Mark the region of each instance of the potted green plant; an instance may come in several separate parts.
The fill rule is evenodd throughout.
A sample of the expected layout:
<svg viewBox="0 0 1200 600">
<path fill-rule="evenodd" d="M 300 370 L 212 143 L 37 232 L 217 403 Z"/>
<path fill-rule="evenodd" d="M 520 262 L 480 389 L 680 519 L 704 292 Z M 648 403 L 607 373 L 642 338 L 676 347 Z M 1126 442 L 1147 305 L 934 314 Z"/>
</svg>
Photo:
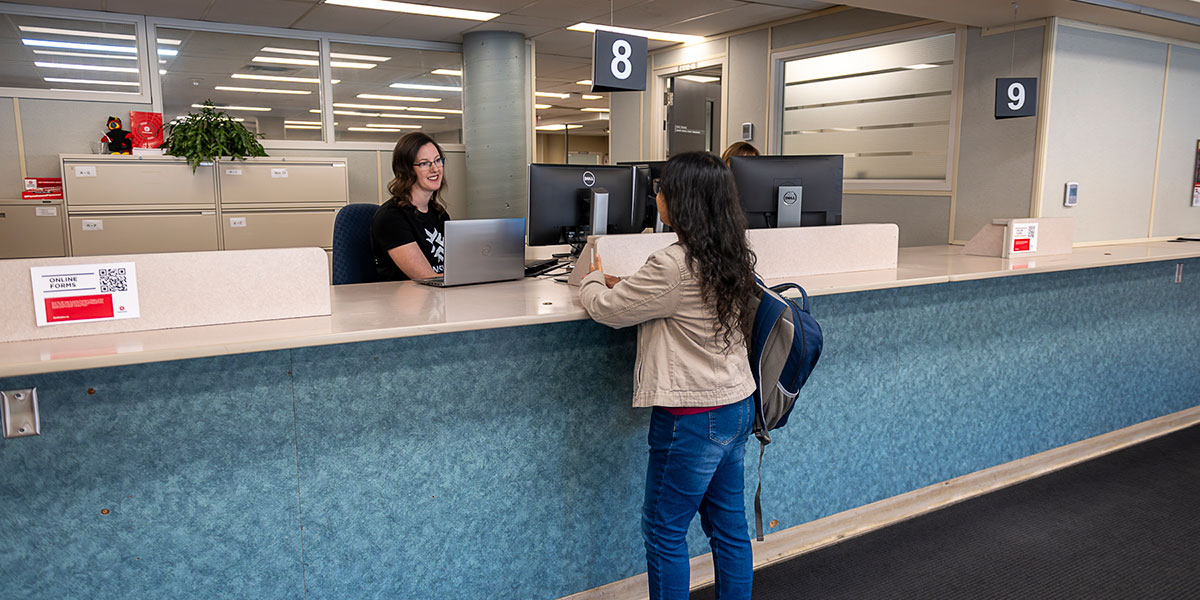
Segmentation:
<svg viewBox="0 0 1200 600">
<path fill-rule="evenodd" d="M 170 122 L 165 128 L 166 138 L 161 147 L 164 154 L 185 158 L 194 171 L 203 162 L 210 162 L 217 158 L 226 157 L 243 160 L 247 157 L 268 156 L 259 140 L 264 135 L 252 133 L 240 122 L 219 111 L 208 99 L 197 113 L 191 113 Z"/>
</svg>

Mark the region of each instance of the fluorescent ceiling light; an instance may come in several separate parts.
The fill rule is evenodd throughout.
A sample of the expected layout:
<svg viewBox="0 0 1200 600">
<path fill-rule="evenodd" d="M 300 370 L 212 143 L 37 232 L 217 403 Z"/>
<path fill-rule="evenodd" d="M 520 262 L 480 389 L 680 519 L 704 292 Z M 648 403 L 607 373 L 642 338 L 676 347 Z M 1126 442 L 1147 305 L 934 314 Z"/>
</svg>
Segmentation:
<svg viewBox="0 0 1200 600">
<path fill-rule="evenodd" d="M 381 113 L 374 113 L 340 110 L 334 110 L 333 114 L 337 115 L 350 116 L 375 117 L 379 117 Z M 322 110 L 318 109 L 310 109 L 309 113 L 315 113 L 319 114 Z"/>
<path fill-rule="evenodd" d="M 436 69 L 431 72 L 431 74 L 440 75 L 458 76 L 462 76 L 462 70 L 444 69 Z"/>
<path fill-rule="evenodd" d="M 388 61 L 391 57 L 384 56 L 355 54 L 331 52 L 331 58 L 337 58 L 355 60 L 362 60 L 382 62 Z M 260 51 L 307 56 L 319 56 L 319 52 L 314 50 L 306 50 L 289 48 L 269 47 L 263 47 Z"/>
<path fill-rule="evenodd" d="M 386 118 L 407 119 L 424 119 L 441 120 L 446 118 L 444 116 L 428 115 L 414 115 L 406 114 L 382 113 L 378 116 Z"/>
<path fill-rule="evenodd" d="M 904 69 L 916 70 L 927 69 L 931 68 L 935 68 L 939 65 L 931 64 L 915 64 L 913 65 L 905 66 Z"/>
<path fill-rule="evenodd" d="M 96 94 L 133 95 L 139 92 L 127 91 L 104 90 L 69 88 L 50 88 L 49 91 L 70 92 L 84 92 Z"/>
<path fill-rule="evenodd" d="M 459 109 L 425 108 L 427 107 L 408 106 L 409 111 L 438 113 L 455 114 L 462 114 L 463 111 Z"/>
<path fill-rule="evenodd" d="M 547 109 L 551 108 L 551 104 L 536 104 L 534 105 L 535 109 Z"/>
<path fill-rule="evenodd" d="M 398 125 L 390 128 L 351 127 L 346 129 L 350 131 L 369 132 L 400 132 L 406 129 L 419 129 L 422 127 L 418 125 Z"/>
<path fill-rule="evenodd" d="M 321 121 L 309 121 L 289 120 L 285 120 L 282 122 L 286 125 L 296 125 L 321 126 Z"/>
<path fill-rule="evenodd" d="M 410 102 L 440 102 L 441 98 L 418 97 L 372 94 L 367 94 L 359 94 L 355 97 L 363 99 L 386 100 L 390 100 Z"/>
<path fill-rule="evenodd" d="M 593 33 L 597 30 L 609 31 L 648 38 L 654 40 L 684 43 L 690 44 L 702 41 L 705 37 L 692 35 L 676 34 L 667 32 L 663 32 L 608 26 L 589 23 L 579 23 L 567 28 L 569 30 Z"/>
<path fill-rule="evenodd" d="M 285 122 L 284 127 L 286 129 L 292 129 L 315 130 L 319 130 L 323 128 L 319 125 L 314 126 L 310 125 L 300 125 L 286 124 Z"/>
<path fill-rule="evenodd" d="M 409 129 L 420 128 L 420 125 L 400 124 L 391 124 L 369 123 L 365 126 L 367 127 L 375 129 Z"/>
<path fill-rule="evenodd" d="M 362 100 L 394 100 L 402 102 L 442 102 L 442 98 L 429 98 L 418 96 L 389 96 L 385 94 L 360 94 L 355 98 L 362 98 Z"/>
<path fill-rule="evenodd" d="M 461 86 L 444 86 L 420 84 L 393 83 L 388 86 L 392 88 L 405 89 L 432 90 L 437 91 L 454 91 L 461 92 L 462 90 Z"/>
<path fill-rule="evenodd" d="M 161 75 L 166 75 L 168 71 L 161 69 L 159 71 L 160 76 Z"/>
<path fill-rule="evenodd" d="M 104 52 L 115 52 L 133 54 L 137 54 L 137 48 L 132 46 L 123 46 L 56 41 L 46 40 L 30 39 L 22 38 L 22 44 L 27 46 L 57 48 L 79 50 L 86 50 Z"/>
<path fill-rule="evenodd" d="M 55 83 L 69 83 L 84 84 L 107 85 L 132 86 L 139 86 L 140 82 L 100 80 L 98 80 L 63 78 L 45 77 L 43 81 Z"/>
<path fill-rule="evenodd" d="M 316 78 L 293 77 L 235 73 L 230 75 L 231 78 L 236 79 L 259 80 L 268 81 L 285 82 L 302 83 L 319 84 L 320 80 Z M 340 80 L 334 79 L 330 83 L 335 84 L 340 83 Z"/>
<path fill-rule="evenodd" d="M 181 45 L 181 40 L 165 38 L 157 38 L 156 42 L 159 44 L 174 45 Z"/>
<path fill-rule="evenodd" d="M 35 54 L 43 55 L 66 56 L 116 60 L 137 60 L 137 56 L 129 56 L 105 54 L 98 54 L 78 52 L 70 52 L 50 50 L 31 50 Z"/>
<path fill-rule="evenodd" d="M 42 68 L 49 68 L 96 71 L 111 72 L 138 73 L 138 69 L 131 67 L 116 67 L 97 65 L 86 65 L 59 63 L 39 62 L 34 62 L 35 66 Z"/>
<path fill-rule="evenodd" d="M 260 111 L 264 112 L 273 110 L 271 108 L 263 107 L 233 106 L 225 106 L 215 105 L 213 108 L 221 110 L 232 110 L 255 111 Z M 206 106 L 202 104 L 192 104 L 191 108 L 203 108 Z"/>
<path fill-rule="evenodd" d="M 84 37 L 114 39 L 132 40 L 136 40 L 136 36 L 131 34 L 123 34 L 89 31 L 64 29 L 22 25 L 17 28 L 21 31 L 35 33 L 41 33 Z"/>
<path fill-rule="evenodd" d="M 602 112 L 606 113 L 611 111 L 607 108 L 599 108 L 589 107 L 580 109 L 581 111 L 586 112 Z"/>
<path fill-rule="evenodd" d="M 590 86 L 593 85 L 593 81 L 589 79 L 584 79 L 586 80 L 582 80 L 575 82 L 578 85 Z"/>
<path fill-rule="evenodd" d="M 257 88 L 230 86 L 214 86 L 214 90 L 256 93 L 287 94 L 292 95 L 309 95 L 313 92 L 309 90 L 294 90 L 284 89 L 262 88 Z"/>
<path fill-rule="evenodd" d="M 319 62 L 317 60 L 262 56 L 257 56 L 252 58 L 252 62 L 309 66 L 318 66 Z M 331 61 L 330 66 L 335 67 L 365 69 L 370 69 L 375 68 L 378 64 L 370 63 L 336 61 Z"/>
<path fill-rule="evenodd" d="M 719 77 L 706 76 L 692 75 L 684 75 L 677 78 L 695 82 L 702 83 L 710 83 L 714 82 L 719 81 Z"/>
<path fill-rule="evenodd" d="M 336 5 L 414 14 L 481 21 L 487 21 L 499 16 L 499 13 L 467 10 L 391 1 L 392 0 L 325 0 L 325 4 Z"/>
<path fill-rule="evenodd" d="M 580 96 L 584 100 L 596 100 L 603 99 L 603 95 L 584 94 Z"/>
<path fill-rule="evenodd" d="M 347 103 L 335 102 L 332 106 L 339 108 L 367 109 L 388 110 L 393 110 L 400 111 L 405 110 L 409 107 L 401 106 L 381 105 L 367 104 Z"/>
<path fill-rule="evenodd" d="M 538 126 L 535 129 L 543 131 L 561 131 L 567 129 L 577 129 L 582 127 L 582 125 L 573 124 L 569 125 L 559 124 L 550 125 Z"/>
<path fill-rule="evenodd" d="M 570 98 L 570 93 L 562 93 L 542 92 L 538 91 L 540 92 L 535 92 L 535 96 L 540 97 L 550 97 L 560 99 L 566 99 Z"/>
</svg>

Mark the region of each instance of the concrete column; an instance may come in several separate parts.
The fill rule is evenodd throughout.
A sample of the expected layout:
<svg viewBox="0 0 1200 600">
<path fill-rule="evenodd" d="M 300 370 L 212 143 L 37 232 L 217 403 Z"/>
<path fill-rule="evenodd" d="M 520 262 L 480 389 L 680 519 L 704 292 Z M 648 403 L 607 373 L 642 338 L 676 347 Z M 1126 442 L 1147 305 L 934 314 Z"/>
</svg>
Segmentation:
<svg viewBox="0 0 1200 600">
<path fill-rule="evenodd" d="M 527 84 L 529 80 L 527 54 L 524 36 L 518 32 L 482 31 L 465 34 L 463 43 L 464 85 L 463 95 L 464 111 L 463 117 L 467 173 L 467 218 L 524 217 L 527 209 L 527 169 L 529 152 L 528 143 L 531 107 Z"/>
</svg>

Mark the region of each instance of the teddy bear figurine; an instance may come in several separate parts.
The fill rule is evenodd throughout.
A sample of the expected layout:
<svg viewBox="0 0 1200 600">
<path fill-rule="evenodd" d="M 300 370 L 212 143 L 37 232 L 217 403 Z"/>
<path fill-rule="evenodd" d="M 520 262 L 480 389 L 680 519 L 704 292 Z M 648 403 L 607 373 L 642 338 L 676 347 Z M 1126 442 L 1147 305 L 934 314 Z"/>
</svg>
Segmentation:
<svg viewBox="0 0 1200 600">
<path fill-rule="evenodd" d="M 131 154 L 133 142 L 130 132 L 122 129 L 122 122 L 118 117 L 110 116 L 107 121 L 107 131 L 100 141 L 108 142 L 108 149 L 111 154 Z"/>
</svg>

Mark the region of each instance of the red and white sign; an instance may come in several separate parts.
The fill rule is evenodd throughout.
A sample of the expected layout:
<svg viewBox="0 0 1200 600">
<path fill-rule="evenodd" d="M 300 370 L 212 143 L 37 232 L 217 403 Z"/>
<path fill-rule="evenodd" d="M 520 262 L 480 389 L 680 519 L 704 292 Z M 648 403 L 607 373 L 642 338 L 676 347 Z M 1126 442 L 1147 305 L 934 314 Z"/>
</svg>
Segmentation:
<svg viewBox="0 0 1200 600">
<path fill-rule="evenodd" d="M 1013 234 L 1011 248 L 1011 253 L 1018 253 L 1033 252 L 1037 250 L 1037 237 L 1038 223 L 1012 223 Z"/>
<path fill-rule="evenodd" d="M 66 265 L 50 267 L 31 267 L 36 323 L 40 326 L 72 322 L 136 318 L 140 316 L 137 291 L 135 266 L 132 262 L 91 265 Z"/>
</svg>

